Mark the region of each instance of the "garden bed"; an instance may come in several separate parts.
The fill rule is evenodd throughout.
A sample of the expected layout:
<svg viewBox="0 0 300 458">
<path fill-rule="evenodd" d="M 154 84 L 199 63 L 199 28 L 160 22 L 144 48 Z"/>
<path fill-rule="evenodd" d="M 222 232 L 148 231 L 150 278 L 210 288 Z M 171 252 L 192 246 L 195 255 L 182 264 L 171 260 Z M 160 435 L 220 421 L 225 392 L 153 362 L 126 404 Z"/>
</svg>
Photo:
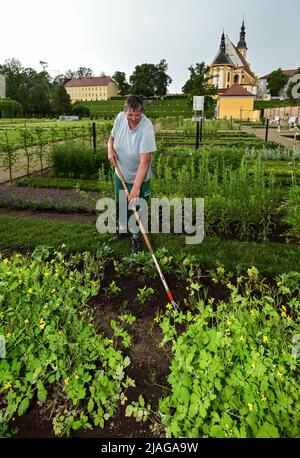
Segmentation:
<svg viewBox="0 0 300 458">
<path fill-rule="evenodd" d="M 281 437 L 296 437 L 298 415 L 292 404 L 296 402 L 297 394 L 293 387 L 297 369 L 286 352 L 289 337 L 295 332 L 298 318 L 299 293 L 299 273 L 284 274 L 276 278 L 263 276 L 253 267 L 236 275 L 226 271 L 220 266 L 216 269 L 205 271 L 190 256 L 180 265 L 172 264 L 171 258 L 159 256 L 173 293 L 180 308 L 172 310 L 150 258 L 141 257 L 108 262 L 100 258 L 93 266 L 88 258 L 77 259 L 57 253 L 57 259 L 64 259 L 68 271 L 67 281 L 76 264 L 82 271 L 84 263 L 100 282 L 87 303 L 87 308 L 74 304 L 83 320 L 93 326 L 100 338 L 108 339 L 114 351 L 121 352 L 124 359 L 129 358 L 130 363 L 126 370 L 126 376 L 135 381 L 135 386 L 130 386 L 120 394 L 117 411 L 99 428 L 83 429 L 74 424 L 69 433 L 71 437 L 137 437 L 152 438 L 167 437 L 172 433 L 177 437 L 207 437 L 205 431 L 210 431 L 212 437 Z M 52 422 L 61 403 L 66 403 L 63 384 L 59 381 L 58 387 L 45 384 L 47 398 L 36 392 L 22 415 L 15 415 L 10 422 L 9 429 L 19 428 L 16 437 L 54 437 Z M 185 353 L 184 341 L 197 326 L 206 328 L 201 334 L 194 334 L 195 341 L 201 341 L 200 354 L 200 369 L 195 361 L 193 380 L 201 379 L 201 372 L 211 394 L 219 392 L 220 400 L 211 401 L 211 412 L 204 421 L 209 404 L 199 397 L 197 404 L 200 414 L 191 406 L 188 415 L 183 416 L 182 412 L 195 396 L 188 375 L 196 347 L 189 343 L 189 352 Z M 229 346 L 227 352 L 237 351 L 230 370 L 230 360 L 220 358 L 217 350 L 209 371 L 205 370 L 209 349 L 213 354 L 215 341 L 205 340 L 205 336 L 214 333 L 217 342 L 218 332 L 222 337 L 222 341 Z M 245 388 L 242 379 L 235 378 L 237 393 L 232 392 L 231 372 L 236 374 L 245 370 Z M 40 267 L 41 271 L 47 272 L 47 249 L 38 250 L 41 256 Z M 176 372 L 179 362 L 181 343 L 183 360 L 182 377 Z M 50 324 L 51 314 L 41 327 L 48 339 L 51 331 L 43 326 Z M 200 423 L 191 430 L 186 429 L 193 416 Z M 217 378 L 213 376 L 218 359 L 223 367 Z M 129 406 L 134 406 L 138 399 L 137 417 L 129 413 Z M 231 407 L 228 411 L 221 401 L 227 394 Z M 79 411 L 86 412 L 87 400 L 78 404 Z M 170 407 L 178 395 L 178 390 L 183 390 L 177 406 Z M 224 422 L 215 422 L 215 415 L 224 415 Z M 212 386 L 206 378 L 210 371 L 214 381 Z M 265 364 L 275 368 L 273 377 Z M 12 268 L 7 261 L 4 269 Z M 53 282 L 45 278 L 41 283 Z M 8 386 L 15 387 L 12 379 Z M 239 398 L 244 391 L 245 400 Z M 60 272 L 67 272 L 62 265 Z M 290 395 L 289 404 L 284 400 Z M 76 377 L 76 371 L 68 377 Z M 261 383 L 257 392 L 256 383 Z M 0 402 L 3 408 L 3 393 Z M 293 417 L 291 424 L 286 419 Z M 27 322 L 31 326 L 32 316 Z M 222 344 L 218 350 L 224 352 Z M 232 426 L 225 427 L 225 421 Z M 217 399 L 215 395 L 208 399 Z M 281 389 L 283 394 L 278 398 Z"/>
</svg>

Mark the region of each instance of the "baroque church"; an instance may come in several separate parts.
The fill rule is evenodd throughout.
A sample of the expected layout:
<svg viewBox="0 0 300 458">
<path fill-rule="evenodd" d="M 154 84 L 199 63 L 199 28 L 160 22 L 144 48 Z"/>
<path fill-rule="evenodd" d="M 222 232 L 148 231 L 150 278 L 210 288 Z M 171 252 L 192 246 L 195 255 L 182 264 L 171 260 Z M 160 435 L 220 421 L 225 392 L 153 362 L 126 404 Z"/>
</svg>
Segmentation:
<svg viewBox="0 0 300 458">
<path fill-rule="evenodd" d="M 210 67 L 210 73 L 212 77 L 210 83 L 215 85 L 218 89 L 218 95 L 225 93 L 225 91 L 235 85 L 239 85 L 245 89 L 253 95 L 257 95 L 259 79 L 250 68 L 250 64 L 247 60 L 247 51 L 246 36 L 244 20 L 243 21 L 240 33 L 240 38 L 236 47 L 226 34 L 226 37 L 223 30 L 220 47 L 215 58 Z"/>
<path fill-rule="evenodd" d="M 259 79 L 251 69 L 249 61 L 247 59 L 247 50 L 245 26 L 243 19 L 240 34 L 240 39 L 236 46 L 232 42 L 229 37 L 222 33 L 220 47 L 210 67 L 210 83 L 217 87 L 217 94 L 216 117 L 219 119 L 229 119 L 253 121 L 258 121 L 260 117 L 260 111 L 254 109 L 254 103 L 257 96 Z"/>
</svg>

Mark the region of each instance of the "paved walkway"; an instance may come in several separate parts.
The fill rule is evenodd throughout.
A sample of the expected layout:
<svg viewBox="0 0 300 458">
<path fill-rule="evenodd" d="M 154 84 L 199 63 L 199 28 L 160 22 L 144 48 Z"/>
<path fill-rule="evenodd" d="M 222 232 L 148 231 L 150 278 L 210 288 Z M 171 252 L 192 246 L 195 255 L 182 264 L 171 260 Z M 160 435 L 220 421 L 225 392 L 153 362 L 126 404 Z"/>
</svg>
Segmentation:
<svg viewBox="0 0 300 458">
<path fill-rule="evenodd" d="M 285 130 L 281 129 L 280 133 L 276 128 L 270 128 L 268 134 L 268 140 L 273 141 L 282 145 L 288 149 L 292 149 L 294 145 L 294 139 L 283 136 L 288 135 L 294 136 L 294 131 L 289 129 Z M 266 131 L 265 128 L 250 127 L 248 126 L 242 126 L 241 129 L 246 132 L 254 134 L 259 138 L 264 140 Z M 300 142 L 299 139 L 296 143 L 296 148 L 300 150 Z M 297 134 L 300 134 L 299 129 Z"/>
</svg>

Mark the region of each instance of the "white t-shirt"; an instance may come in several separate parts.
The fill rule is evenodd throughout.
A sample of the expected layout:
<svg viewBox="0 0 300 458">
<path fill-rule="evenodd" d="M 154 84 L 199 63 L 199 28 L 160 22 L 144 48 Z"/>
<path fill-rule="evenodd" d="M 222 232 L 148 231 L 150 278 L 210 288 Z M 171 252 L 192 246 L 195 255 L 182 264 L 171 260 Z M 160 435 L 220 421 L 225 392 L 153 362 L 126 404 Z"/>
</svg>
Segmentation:
<svg viewBox="0 0 300 458">
<path fill-rule="evenodd" d="M 137 171 L 140 164 L 140 154 L 153 152 L 157 150 L 155 140 L 154 129 L 151 121 L 143 114 L 142 117 L 134 131 L 130 129 L 125 112 L 121 112 L 116 117 L 111 134 L 114 139 L 114 142 L 113 146 L 117 154 L 118 160 L 118 164 L 126 182 L 129 183 L 133 183 L 136 177 Z M 145 181 L 149 180 L 153 174 L 151 164 L 150 164 Z"/>
</svg>

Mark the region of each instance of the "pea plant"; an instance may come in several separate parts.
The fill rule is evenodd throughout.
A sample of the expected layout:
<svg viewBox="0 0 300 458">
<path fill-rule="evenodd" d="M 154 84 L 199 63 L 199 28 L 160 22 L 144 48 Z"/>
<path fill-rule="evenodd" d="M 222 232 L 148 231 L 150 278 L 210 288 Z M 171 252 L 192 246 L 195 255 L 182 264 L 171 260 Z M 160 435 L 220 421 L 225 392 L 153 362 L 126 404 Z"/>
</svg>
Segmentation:
<svg viewBox="0 0 300 458">
<path fill-rule="evenodd" d="M 9 423 L 13 416 L 25 414 L 35 398 L 48 409 L 56 414 L 52 416 L 53 428 L 56 435 L 69 435 L 71 431 L 80 428 L 88 429 L 97 426 L 103 427 L 105 422 L 116 412 L 121 393 L 135 383 L 125 373 L 126 368 L 130 363 L 130 357 L 123 357 L 121 350 L 115 349 L 110 339 L 95 330 L 87 300 L 97 294 L 100 286 L 99 277 L 93 275 L 94 268 L 89 268 L 90 262 L 84 255 L 69 260 L 62 251 L 53 251 L 45 248 L 36 250 L 30 258 L 17 253 L 9 258 L 0 257 L 0 333 L 6 340 L 6 356 L 0 360 L 0 392 L 1 400 L 0 411 L 1 423 L 0 432 L 1 436 L 9 435 Z M 84 271 L 77 267 L 84 263 Z"/>
<path fill-rule="evenodd" d="M 243 280 L 241 275 L 236 286 L 228 281 L 227 286 L 232 294 L 227 303 L 220 301 L 216 306 L 211 299 L 197 301 L 197 313 L 168 310 L 159 320 L 164 336 L 161 345 L 171 342 L 173 357 L 168 381 L 171 386 L 171 393 L 160 400 L 159 407 L 162 422 L 168 437 L 241 437 L 246 438 L 275 437 L 297 437 L 299 433 L 299 391 L 296 386 L 299 370 L 299 360 L 293 355 L 292 348 L 293 336 L 299 332 L 299 319 L 296 311 L 299 310 L 300 300 L 298 281 L 293 272 L 277 279 L 277 285 L 267 287 L 256 268 L 252 267 L 245 274 Z M 219 271 L 218 276 L 222 281 L 225 277 L 223 272 Z M 243 281 L 245 293 L 240 292 Z M 256 295 L 258 285 L 260 294 Z M 185 324 L 183 333 L 181 327 Z"/>
</svg>

